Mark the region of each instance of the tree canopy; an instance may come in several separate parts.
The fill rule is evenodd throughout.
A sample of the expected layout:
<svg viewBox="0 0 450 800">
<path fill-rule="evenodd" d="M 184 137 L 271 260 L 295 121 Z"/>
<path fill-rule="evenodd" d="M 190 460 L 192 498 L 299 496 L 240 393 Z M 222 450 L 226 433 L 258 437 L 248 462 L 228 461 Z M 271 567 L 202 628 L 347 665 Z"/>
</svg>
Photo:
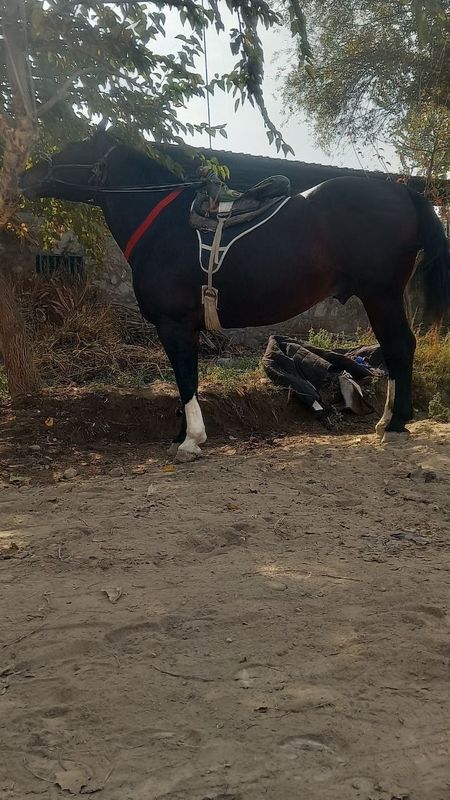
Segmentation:
<svg viewBox="0 0 450 800">
<path fill-rule="evenodd" d="M 267 0 L 154 0 L 121 2 L 58 0 L 0 0 L 0 153 L 2 164 L 0 175 L 0 228 L 10 224 L 19 200 L 17 180 L 32 152 L 48 152 L 69 140 L 84 137 L 99 114 L 112 119 L 125 130 L 127 139 L 170 141 L 197 130 L 207 130 L 206 123 L 196 125 L 180 122 L 179 111 L 193 97 L 220 90 L 234 92 L 237 104 L 249 100 L 260 108 L 268 137 L 287 154 L 290 148 L 272 122 L 266 110 L 263 94 L 263 52 L 258 32 L 260 26 L 270 27 L 282 23 L 282 17 Z M 9 282 L 0 270 L 0 335 L 11 394 L 16 397 L 36 393 L 38 384 L 24 328 Z M 210 25 L 229 38 L 231 51 L 236 57 L 236 66 L 227 74 L 214 76 L 207 87 L 198 66 L 203 50 L 203 33 Z M 288 13 L 291 30 L 298 40 L 297 51 L 304 63 L 309 66 L 312 57 L 306 34 L 301 0 L 280 0 L 280 10 Z M 92 217 L 81 210 L 69 211 L 61 205 L 47 202 L 46 217 L 57 231 L 58 220 L 73 221 L 69 227 L 88 228 Z M 161 39 L 166 33 L 167 11 L 177 14 L 185 30 L 177 36 L 179 47 L 175 53 L 160 50 Z M 234 15 L 235 23 L 226 30 L 222 13 L 225 7 Z M 210 133 L 224 132 L 223 126 L 215 126 Z"/>
<path fill-rule="evenodd" d="M 261 108 L 266 126 L 280 148 L 284 144 L 281 134 L 274 128 L 266 111 L 262 91 L 263 53 L 258 33 L 259 26 L 269 27 L 282 23 L 282 18 L 266 0 L 183 0 L 144 2 L 114 2 L 57 0 L 1 0 L 0 85 L 1 132 L 20 113 L 40 117 L 43 138 L 55 141 L 86 132 L 86 122 L 95 114 L 105 116 L 162 141 L 206 128 L 206 124 L 192 125 L 180 121 L 178 111 L 192 96 L 204 96 L 206 91 L 223 90 L 233 91 L 241 100 L 249 99 Z M 203 50 L 203 31 L 211 25 L 229 38 L 231 51 L 237 58 L 235 67 L 227 75 L 214 75 L 208 88 L 198 66 Z M 311 54 L 306 37 L 304 17 L 299 0 L 284 0 L 282 7 L 290 14 L 292 31 L 297 35 L 302 60 L 311 61 Z M 185 31 L 177 36 L 179 47 L 177 52 L 163 53 L 158 46 L 166 33 L 166 11 L 177 11 Z M 234 15 L 235 24 L 226 31 L 221 11 L 226 6 Z M 212 132 L 223 131 L 223 126 L 217 126 Z"/>
<path fill-rule="evenodd" d="M 3 170 L 0 179 L 0 225 L 10 217 L 17 201 L 16 177 L 32 150 L 37 154 L 57 148 L 69 140 L 88 135 L 93 120 L 103 116 L 111 119 L 128 141 L 145 143 L 150 150 L 149 140 L 178 141 L 185 135 L 203 131 L 226 136 L 224 123 L 208 129 L 207 123 L 195 124 L 181 121 L 179 111 L 194 97 L 205 96 L 206 92 L 229 91 L 236 96 L 236 105 L 247 100 L 260 108 L 269 140 L 286 154 L 290 148 L 272 122 L 266 110 L 263 94 L 264 56 L 259 36 L 260 28 L 282 24 L 284 18 L 265 0 L 160 0 L 142 2 L 118 2 L 58 0 L 0 0 L 0 149 L 3 153 Z M 213 76 L 207 86 L 200 69 L 203 65 L 203 32 L 213 26 L 228 39 L 237 64 L 226 74 Z M 297 37 L 298 57 L 307 65 L 312 57 L 307 38 L 302 5 L 298 0 L 283 0 L 279 9 L 289 15 L 292 32 Z M 168 24 L 167 11 L 178 17 L 184 30 L 178 36 L 176 53 L 160 47 Z M 56 228 L 60 205 L 46 203 L 46 220 Z M 230 11 L 234 22 L 225 28 L 223 9 Z M 74 210 L 64 214 L 76 218 L 80 211 Z"/>
<path fill-rule="evenodd" d="M 439 174 L 450 168 L 448 141 L 450 102 L 450 61 L 449 56 L 450 0 L 349 0 L 345 4 L 334 0 L 305 0 L 303 7 L 308 19 L 309 31 L 315 58 L 314 80 L 304 81 L 296 63 L 291 70 L 285 82 L 285 96 L 292 109 L 302 109 L 313 122 L 317 139 L 325 148 L 343 139 L 353 142 L 377 144 L 382 140 L 393 140 L 405 164 L 427 170 L 433 157 L 433 171 Z"/>
</svg>

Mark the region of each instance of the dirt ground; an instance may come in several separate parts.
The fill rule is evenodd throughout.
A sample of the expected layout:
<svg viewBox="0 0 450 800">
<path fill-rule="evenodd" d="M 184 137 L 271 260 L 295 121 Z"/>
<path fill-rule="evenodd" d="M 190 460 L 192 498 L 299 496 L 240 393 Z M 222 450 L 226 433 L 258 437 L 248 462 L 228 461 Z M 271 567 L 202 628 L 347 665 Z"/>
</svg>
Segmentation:
<svg viewBox="0 0 450 800">
<path fill-rule="evenodd" d="M 398 800 L 447 800 L 450 796 L 450 694 L 449 427 L 429 422 L 415 423 L 409 441 L 400 447 L 382 446 L 366 430 L 335 436 L 316 431 L 267 440 L 220 439 L 208 445 L 205 458 L 193 465 L 167 467 L 162 444 L 105 445 L 64 448 L 51 441 L 52 422 L 39 444 L 21 437 L 15 463 L 13 434 L 3 429 L 0 550 L 0 800 L 55 799 L 92 794 L 104 800 Z M 78 473 L 59 480 L 71 463 Z"/>
</svg>

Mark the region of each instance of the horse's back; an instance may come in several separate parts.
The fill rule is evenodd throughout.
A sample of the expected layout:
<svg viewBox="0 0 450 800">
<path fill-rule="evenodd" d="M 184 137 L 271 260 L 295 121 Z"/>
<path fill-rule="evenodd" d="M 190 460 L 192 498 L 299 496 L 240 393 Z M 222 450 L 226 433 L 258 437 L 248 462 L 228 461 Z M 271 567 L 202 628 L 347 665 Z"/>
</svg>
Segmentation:
<svg viewBox="0 0 450 800">
<path fill-rule="evenodd" d="M 393 256 L 402 250 L 415 247 L 417 238 L 417 217 L 408 189 L 401 184 L 385 180 L 361 177 L 343 177 L 328 180 L 301 194 L 314 209 L 315 214 L 322 219 L 323 228 L 331 238 L 335 244 L 343 248 L 348 255 L 353 254 L 357 259 L 361 248 L 365 251 L 365 257 L 378 257 L 384 253 Z"/>
<path fill-rule="evenodd" d="M 408 189 L 402 184 L 388 180 L 367 177 L 351 176 L 347 176 L 329 179 L 300 193 L 299 196 L 311 201 L 317 201 L 324 203 L 340 201 L 347 205 L 355 202 L 362 203 L 365 208 L 368 204 L 374 207 L 384 204 L 393 204 L 399 207 L 407 207 L 409 211 L 412 207 Z"/>
</svg>

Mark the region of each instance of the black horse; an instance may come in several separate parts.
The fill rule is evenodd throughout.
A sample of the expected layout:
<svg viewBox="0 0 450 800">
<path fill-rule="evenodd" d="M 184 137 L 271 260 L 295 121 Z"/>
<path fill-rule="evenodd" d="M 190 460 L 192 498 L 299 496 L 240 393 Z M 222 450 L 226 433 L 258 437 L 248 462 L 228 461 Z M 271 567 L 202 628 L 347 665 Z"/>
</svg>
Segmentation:
<svg viewBox="0 0 450 800">
<path fill-rule="evenodd" d="M 450 258 L 443 228 L 429 200 L 397 183 L 365 178 L 343 177 L 326 181 L 309 191 L 291 198 L 274 217 L 239 240 L 231 248 L 215 281 L 220 297 L 220 321 L 224 328 L 276 324 L 296 315 L 331 295 L 344 301 L 354 294 L 362 300 L 389 370 L 389 385 L 385 411 L 376 431 L 384 436 L 405 432 L 405 423 L 412 418 L 411 382 L 415 340 L 405 314 L 403 297 L 406 286 L 414 270 L 418 251 L 424 249 L 423 281 L 428 319 L 439 322 L 448 310 L 450 294 Z M 193 460 L 207 436 L 197 398 L 199 333 L 205 326 L 201 287 L 205 282 L 199 259 L 197 232 L 189 225 L 190 209 L 198 186 L 180 183 L 165 165 L 99 131 L 88 140 L 68 145 L 64 150 L 25 172 L 20 179 L 24 195 L 56 198 L 100 205 L 112 234 L 131 264 L 134 291 L 144 318 L 154 324 L 174 370 L 184 410 L 182 427 L 173 447 L 179 460 Z"/>
</svg>

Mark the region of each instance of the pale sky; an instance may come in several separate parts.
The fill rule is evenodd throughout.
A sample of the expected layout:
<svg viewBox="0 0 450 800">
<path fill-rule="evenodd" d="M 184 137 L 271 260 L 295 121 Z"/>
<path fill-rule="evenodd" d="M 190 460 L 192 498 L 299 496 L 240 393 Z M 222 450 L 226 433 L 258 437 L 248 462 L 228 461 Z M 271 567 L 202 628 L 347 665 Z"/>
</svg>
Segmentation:
<svg viewBox="0 0 450 800">
<path fill-rule="evenodd" d="M 287 30 L 260 31 L 265 54 L 265 74 L 264 91 L 267 108 L 273 121 L 282 132 L 287 143 L 293 147 L 296 160 L 319 163 L 370 169 L 384 169 L 372 148 L 364 149 L 359 161 L 352 147 L 348 146 L 341 152 L 325 153 L 316 145 L 306 120 L 299 115 L 287 119 L 284 113 L 281 93 L 283 80 L 277 77 L 284 60 L 275 59 L 276 53 L 287 51 L 291 37 Z M 234 98 L 219 91 L 211 99 L 211 117 L 212 125 L 226 122 L 228 138 L 224 138 L 218 134 L 212 141 L 213 148 L 276 157 L 283 157 L 277 153 L 276 147 L 268 142 L 260 113 L 248 103 L 234 112 Z M 218 35 L 212 28 L 207 35 L 207 46 L 210 78 L 217 72 L 221 74 L 231 68 L 237 59 L 230 54 L 227 31 Z M 190 29 L 181 27 L 177 13 L 168 13 L 167 18 L 167 39 L 158 41 L 158 49 L 168 52 L 174 52 L 178 43 L 174 36 L 182 32 L 189 36 Z M 194 124 L 207 121 L 206 100 L 196 99 L 191 101 L 186 111 L 179 118 Z M 208 136 L 204 134 L 184 138 L 191 145 L 208 147 Z M 223 20 L 236 26 L 236 21 L 226 12 Z M 395 158 L 391 152 L 387 151 L 386 157 L 395 168 Z M 203 63 L 199 62 L 197 68 L 203 75 Z"/>
</svg>

